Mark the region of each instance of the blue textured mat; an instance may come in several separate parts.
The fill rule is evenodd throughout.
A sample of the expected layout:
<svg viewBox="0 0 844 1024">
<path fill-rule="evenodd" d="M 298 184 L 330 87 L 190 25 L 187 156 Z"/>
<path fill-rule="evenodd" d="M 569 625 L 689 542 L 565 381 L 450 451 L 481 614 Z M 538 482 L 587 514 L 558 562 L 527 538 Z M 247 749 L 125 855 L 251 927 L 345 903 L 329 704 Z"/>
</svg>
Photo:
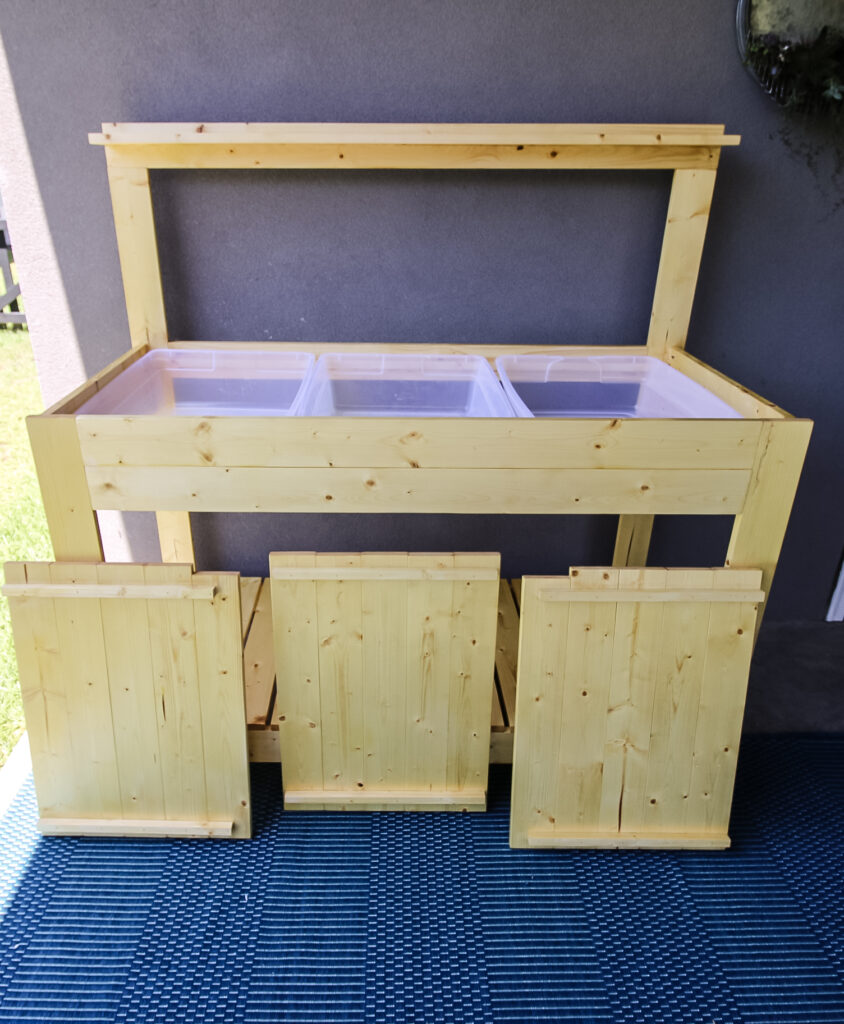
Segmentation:
<svg viewBox="0 0 844 1024">
<path fill-rule="evenodd" d="M 716 1024 L 844 1022 L 844 737 L 750 737 L 743 744 L 732 829 L 734 848 L 726 853 L 687 853 L 510 851 L 507 844 L 509 769 L 493 769 L 490 812 L 485 815 L 280 814 L 277 768 L 256 765 L 252 779 L 257 840 L 238 842 L 36 839 L 34 799 L 30 783 L 7 814 L 0 837 L 0 1021 L 313 1022 L 505 1022 L 552 1021 Z"/>
</svg>

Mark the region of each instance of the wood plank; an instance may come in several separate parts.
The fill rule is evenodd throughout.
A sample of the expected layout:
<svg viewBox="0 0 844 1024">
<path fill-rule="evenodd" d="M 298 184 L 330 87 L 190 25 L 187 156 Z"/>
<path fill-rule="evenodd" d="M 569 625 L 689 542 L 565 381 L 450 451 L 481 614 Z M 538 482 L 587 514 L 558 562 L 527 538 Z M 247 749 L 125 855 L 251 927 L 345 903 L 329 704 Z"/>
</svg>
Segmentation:
<svg viewBox="0 0 844 1024">
<path fill-rule="evenodd" d="M 87 481 L 96 508 L 130 510 L 188 509 L 227 512 L 246 511 L 362 513 L 367 512 L 412 512 L 480 514 L 616 513 L 657 514 L 726 514 L 738 512 L 748 488 L 750 470 L 473 470 L 336 469 L 178 468 L 87 467 Z"/>
<path fill-rule="evenodd" d="M 265 582 L 262 577 L 242 577 L 240 578 L 241 596 L 241 629 L 242 641 L 246 641 L 260 591 Z"/>
<path fill-rule="evenodd" d="M 275 662 L 273 646 L 273 622 L 270 585 L 262 586 L 258 595 L 251 624 L 242 655 L 245 690 L 246 721 L 248 726 L 269 725 L 275 686 Z"/>
<path fill-rule="evenodd" d="M 412 580 L 453 581 L 498 581 L 498 573 L 495 569 L 472 568 L 463 569 L 455 568 L 441 568 L 421 566 L 396 567 L 388 563 L 380 564 L 376 562 L 371 566 L 364 564 L 358 567 L 350 566 L 324 566 L 311 569 L 298 567 L 275 568 L 271 573 L 271 579 L 313 579 L 317 581 L 408 581 Z"/>
<path fill-rule="evenodd" d="M 266 728 L 264 729 L 251 729 L 247 731 L 247 743 L 250 763 L 273 763 L 280 764 L 281 759 L 279 733 L 279 729 Z"/>
<path fill-rule="evenodd" d="M 306 786 L 311 789 L 323 788 L 322 725 L 319 652 L 321 639 L 317 611 L 316 584 L 312 581 L 274 581 L 272 585 L 273 630 L 277 679 L 277 694 L 274 712 L 284 753 L 284 787 Z M 314 552 L 278 553 L 270 553 L 269 562 L 271 569 L 285 565 L 315 565 Z"/>
<path fill-rule="evenodd" d="M 642 821 L 647 831 L 676 833 L 682 831 L 686 820 L 686 806 L 689 796 L 696 725 L 706 661 L 711 603 L 700 597 L 691 601 L 665 604 L 660 635 L 660 653 L 655 686 L 648 769 Z M 712 591 L 713 570 L 698 569 L 668 570 L 666 587 L 676 586 L 678 579 L 690 587 L 689 594 L 696 593 L 691 587 Z"/>
<path fill-rule="evenodd" d="M 88 817 L 107 818 L 122 817 L 122 808 L 103 627 L 99 601 L 53 600 L 58 645 L 61 655 L 61 669 L 64 675 L 67 721 L 71 742 L 74 789 L 72 807 L 75 813 Z M 48 567 L 50 582 L 55 583 L 95 583 L 97 578 L 97 565 L 54 563 Z"/>
<path fill-rule="evenodd" d="M 643 830 L 644 806 L 647 783 L 656 678 L 660 654 L 664 604 L 631 603 L 617 605 L 616 630 L 607 719 L 605 762 L 606 780 L 599 820 L 604 828 L 613 822 L 616 829 L 626 834 L 638 834 Z M 624 569 L 619 571 L 619 587 L 639 590 L 644 594 L 666 587 L 667 569 Z"/>
<path fill-rule="evenodd" d="M 762 589 L 769 594 L 810 437 L 813 423 L 802 420 L 784 420 L 767 423 L 759 443 L 757 458 L 740 514 L 736 516 L 728 548 L 726 563 L 729 567 L 762 568 Z M 761 613 L 756 621 L 756 636 L 763 620 Z"/>
<path fill-rule="evenodd" d="M 489 733 L 485 726 L 490 720 L 495 683 L 494 674 L 500 565 L 500 554 L 455 553 L 454 558 L 455 568 L 465 573 L 465 580 L 452 583 L 452 615 L 447 730 L 448 738 L 446 780 L 448 789 L 463 792 L 474 789 L 486 790 L 489 760 Z M 478 564 L 488 564 L 492 578 L 479 579 Z"/>
<path fill-rule="evenodd" d="M 449 699 L 452 688 L 458 680 L 452 678 L 451 648 L 454 635 L 453 616 L 454 584 L 426 579 L 407 583 L 407 626 L 406 715 L 405 724 L 406 764 L 405 786 L 410 790 L 446 789 L 448 782 Z M 408 555 L 408 567 L 454 568 L 454 555 L 446 553 L 435 555 L 413 553 Z"/>
<path fill-rule="evenodd" d="M 185 563 L 195 564 L 195 557 L 191 523 L 189 512 L 173 511 L 156 511 L 156 522 L 162 561 L 166 562 Z"/>
<path fill-rule="evenodd" d="M 206 821 L 161 819 L 117 819 L 103 820 L 92 818 L 64 818 L 40 817 L 36 825 L 41 834 L 51 836 L 82 836 L 160 838 L 227 838 L 233 835 L 233 822 L 222 820 L 210 820 Z"/>
<path fill-rule="evenodd" d="M 381 805 L 378 809 L 393 810 L 405 809 L 409 803 L 417 806 L 469 810 L 484 810 L 486 805 L 486 793 L 484 789 L 469 788 L 455 791 L 450 789 L 435 790 L 429 789 L 393 791 L 376 789 L 367 793 L 359 789 L 326 791 L 285 790 L 285 807 L 299 807 L 303 809 L 316 809 L 322 805 L 343 808 L 359 806 L 359 809 L 373 809 L 373 805 Z"/>
<path fill-rule="evenodd" d="M 560 741 L 562 708 L 563 668 L 566 656 L 570 605 L 549 604 L 539 600 L 536 582 L 531 576 L 522 578 L 516 723 L 514 734 L 510 834 L 510 846 L 525 847 L 530 829 L 556 824 L 556 772 L 547 770 L 549 763 L 555 764 Z"/>
<path fill-rule="evenodd" d="M 676 169 L 674 173 L 656 282 L 647 343 L 651 354 L 660 356 L 668 350 L 685 346 L 715 183 L 716 169 L 703 169 L 701 165 L 696 169 Z"/>
<path fill-rule="evenodd" d="M 75 419 L 69 416 L 29 416 L 26 421 L 43 503 L 55 558 L 65 561 L 102 561 L 103 555 L 98 524 L 85 477 Z"/>
<path fill-rule="evenodd" d="M 247 417 L 79 416 L 78 426 L 81 449 L 87 466 L 174 466 L 200 468 L 274 468 L 517 469 L 566 467 L 570 469 L 747 469 L 752 466 L 762 424 L 752 420 L 540 419 L 445 419 L 308 417 L 294 418 Z"/>
<path fill-rule="evenodd" d="M 363 628 L 361 609 L 361 585 L 359 581 L 317 581 L 316 598 L 319 629 L 319 668 L 322 723 L 323 790 L 347 790 L 364 787 L 363 719 L 364 705 L 363 657 L 362 650 Z M 360 565 L 360 555 L 350 554 L 341 555 L 316 553 L 315 569 L 340 561 L 344 566 L 355 567 Z"/>
<path fill-rule="evenodd" d="M 148 602 L 149 635 L 156 692 L 156 706 L 166 818 L 204 820 L 208 819 L 204 763 L 205 754 L 200 715 L 200 695 L 195 640 L 194 602 L 166 600 Z M 191 577 L 190 566 L 145 566 L 145 579 L 152 584 L 161 583 L 189 585 Z"/>
<path fill-rule="evenodd" d="M 648 832 L 637 833 L 633 832 L 621 834 L 612 832 L 605 833 L 601 832 L 590 833 L 580 832 L 572 834 L 538 829 L 528 832 L 527 845 L 533 848 L 580 849 L 584 848 L 607 849 L 725 849 L 730 846 L 729 836 L 725 833 L 691 833 L 681 832 L 674 834 L 668 833 L 656 834 Z"/>
<path fill-rule="evenodd" d="M 556 787 L 552 816 L 568 831 L 592 831 L 598 828 L 601 799 L 606 722 L 611 677 L 616 606 L 609 603 L 592 604 L 576 602 L 569 605 L 568 634 L 560 681 L 562 709 L 560 735 L 556 761 Z M 581 588 L 588 590 L 602 583 L 611 592 L 618 579 L 618 571 L 598 568 L 579 568 L 570 573 L 572 596 Z M 538 597 L 543 600 L 543 591 L 540 587 Z"/>
<path fill-rule="evenodd" d="M 230 838 L 250 838 L 251 832 L 250 786 L 246 736 L 239 576 L 235 573 L 216 573 L 208 577 L 214 581 L 213 599 L 191 605 L 195 626 L 194 638 L 198 693 L 194 716 L 201 719 L 201 724 L 207 815 L 212 821 L 228 821 Z M 272 618 L 266 614 L 268 624 Z"/>
<path fill-rule="evenodd" d="M 100 583 L 39 583 L 5 584 L 0 590 L 5 597 L 41 597 L 55 600 L 65 598 L 77 600 L 123 600 L 152 599 L 206 601 L 213 599 L 215 587 L 213 583 L 182 585 L 167 584 L 123 583 L 104 582 Z"/>
<path fill-rule="evenodd" d="M 130 336 L 133 347 L 148 345 L 152 348 L 165 346 L 168 338 L 148 171 L 141 162 L 118 167 L 108 158 L 108 176 L 129 327 Z"/>
<path fill-rule="evenodd" d="M 366 792 L 400 790 L 407 778 L 407 751 L 405 739 L 407 724 L 407 635 L 408 589 L 405 583 L 385 588 L 379 580 L 385 568 L 406 568 L 407 556 L 401 553 L 366 553 L 361 556 L 361 566 L 373 576 L 361 584 L 364 690 L 364 788 Z"/>
<path fill-rule="evenodd" d="M 678 585 L 663 591 L 652 591 L 620 590 L 616 593 L 602 589 L 571 591 L 562 588 L 558 585 L 540 586 L 539 595 L 542 600 L 550 602 L 587 604 L 614 603 L 620 600 L 635 600 L 641 603 L 680 604 L 691 602 L 723 603 L 748 602 L 759 602 L 764 600 L 765 594 L 762 589 L 739 590 L 728 590 L 713 593 L 710 588 L 703 585 L 697 589 L 683 588 Z"/>
<path fill-rule="evenodd" d="M 654 519 L 653 515 L 624 515 L 619 517 L 619 521 L 613 557 L 613 567 L 646 566 Z"/>
<path fill-rule="evenodd" d="M 156 709 L 156 701 L 147 609 L 148 594 L 144 593 L 145 571 L 143 565 L 98 565 L 96 569 L 97 578 L 107 587 L 118 568 L 123 581 L 138 595 L 117 601 L 107 600 L 100 605 L 111 707 L 111 718 L 121 798 L 122 818 L 165 818 L 165 808 Z"/>
<path fill-rule="evenodd" d="M 24 598 L 11 598 L 9 606 L 19 673 L 20 687 L 40 814 L 59 814 L 73 808 L 75 793 L 73 772 L 67 769 L 73 762 L 72 736 L 67 709 L 66 676 L 63 670 L 55 612 L 52 601 Z M 5 563 L 5 580 L 14 581 L 49 579 L 49 568 L 46 564 L 22 563 Z"/>
<path fill-rule="evenodd" d="M 696 725 L 693 762 L 685 820 L 687 829 L 710 830 L 725 833 L 728 829 L 754 636 L 754 628 L 758 610 L 755 605 L 723 604 L 710 608 L 708 648 Z M 734 586 L 727 573 L 715 573 L 714 587 Z M 759 572 L 749 571 L 748 576 L 760 576 Z"/>
<path fill-rule="evenodd" d="M 504 720 L 502 724 L 512 726 L 515 720 L 517 667 L 518 663 L 519 615 L 508 580 L 501 580 L 499 588 L 498 621 L 495 664 L 504 708 Z"/>
<path fill-rule="evenodd" d="M 716 169 L 720 153 L 720 138 L 718 144 L 688 145 L 668 139 L 663 144 L 612 142 L 602 145 L 576 140 L 547 144 L 404 143 L 375 143 L 298 142 L 281 145 L 270 143 L 227 143 L 209 142 L 199 146 L 186 142 L 159 144 L 108 144 L 106 150 L 109 167 L 115 172 L 124 170 L 136 173 L 138 167 L 153 169 L 335 169 L 339 170 L 372 169 L 397 170 L 403 169 L 494 170 L 619 170 Z"/>
<path fill-rule="evenodd" d="M 725 134 L 724 124 L 645 124 L 483 123 L 313 123 L 303 122 L 269 123 L 189 122 L 153 123 L 103 122 L 101 133 L 91 133 L 88 140 L 92 145 L 115 146 L 188 144 L 202 147 L 214 144 L 233 144 L 258 143 L 284 146 L 296 143 L 361 145 L 389 143 L 408 146 L 441 144 L 516 145 L 529 143 L 543 145 L 575 143 L 599 146 L 627 144 L 662 146 L 673 144 L 733 146 L 739 144 L 740 136 Z"/>
</svg>

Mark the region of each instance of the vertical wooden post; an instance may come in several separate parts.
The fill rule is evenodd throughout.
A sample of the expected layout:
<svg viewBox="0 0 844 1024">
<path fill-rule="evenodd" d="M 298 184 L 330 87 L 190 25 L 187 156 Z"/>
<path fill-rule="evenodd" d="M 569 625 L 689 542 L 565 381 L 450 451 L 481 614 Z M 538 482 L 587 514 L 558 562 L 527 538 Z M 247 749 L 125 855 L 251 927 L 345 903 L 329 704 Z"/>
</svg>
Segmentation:
<svg viewBox="0 0 844 1024">
<path fill-rule="evenodd" d="M 728 549 L 726 565 L 731 567 L 758 568 L 762 569 L 762 589 L 769 595 L 813 425 L 811 421 L 790 419 L 766 422 L 761 433 L 749 486 L 741 512 L 736 516 Z M 757 636 L 764 611 L 764 605 L 758 615 L 756 627 Z"/>
<path fill-rule="evenodd" d="M 195 567 L 195 555 L 189 513 L 180 511 L 158 511 L 156 517 L 162 561 L 169 563 L 191 564 Z"/>
<path fill-rule="evenodd" d="M 166 347 L 168 337 L 156 239 L 148 170 L 142 166 L 137 168 L 116 166 L 108 164 L 108 175 L 132 347 L 147 343 L 152 347 Z"/>
<path fill-rule="evenodd" d="M 635 515 L 627 514 L 619 516 L 619 520 L 612 565 L 616 567 L 622 567 L 631 566 L 642 567 L 646 566 L 654 519 L 653 514 Z"/>
<path fill-rule="evenodd" d="M 663 357 L 668 349 L 685 347 L 716 175 L 715 169 L 675 170 L 673 178 L 653 303 L 647 344 L 650 355 Z"/>
<path fill-rule="evenodd" d="M 104 559 L 97 517 L 92 505 L 79 443 L 75 417 L 67 415 L 28 416 L 27 423 L 32 451 L 56 561 L 100 562 Z"/>
</svg>

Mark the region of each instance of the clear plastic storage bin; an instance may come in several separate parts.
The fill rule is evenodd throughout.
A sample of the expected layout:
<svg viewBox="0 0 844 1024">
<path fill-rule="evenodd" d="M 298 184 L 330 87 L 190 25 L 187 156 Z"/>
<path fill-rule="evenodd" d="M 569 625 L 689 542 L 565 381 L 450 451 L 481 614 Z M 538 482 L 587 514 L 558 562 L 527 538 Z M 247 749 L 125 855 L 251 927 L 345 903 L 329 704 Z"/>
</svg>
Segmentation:
<svg viewBox="0 0 844 1024">
<path fill-rule="evenodd" d="M 478 356 L 458 355 L 326 353 L 320 357 L 303 396 L 299 414 L 308 416 L 413 417 L 510 417 L 514 415 L 502 388 L 486 360 Z"/>
<path fill-rule="evenodd" d="M 500 357 L 495 363 L 507 395 L 517 415 L 524 417 L 671 418 L 741 418 L 739 413 L 697 383 L 654 357 L 603 355 L 585 357 L 532 354 Z"/>
<path fill-rule="evenodd" d="M 306 353 L 270 351 L 243 348 L 239 351 L 225 350 L 186 350 L 164 349 L 148 352 L 105 386 L 78 409 L 77 414 L 240 416 L 288 416 L 296 413 L 303 385 L 314 366 L 314 356 Z"/>
</svg>

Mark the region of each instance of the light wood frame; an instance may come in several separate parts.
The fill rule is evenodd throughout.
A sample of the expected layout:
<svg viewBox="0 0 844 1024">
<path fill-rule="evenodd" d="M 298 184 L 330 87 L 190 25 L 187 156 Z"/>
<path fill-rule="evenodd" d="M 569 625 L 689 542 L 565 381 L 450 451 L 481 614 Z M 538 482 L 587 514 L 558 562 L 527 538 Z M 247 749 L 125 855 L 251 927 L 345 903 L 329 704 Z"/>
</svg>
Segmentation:
<svg viewBox="0 0 844 1024">
<path fill-rule="evenodd" d="M 725 564 L 763 569 L 762 590 L 769 592 L 812 427 L 728 379 L 684 351 L 720 149 L 740 142 L 717 125 L 202 124 L 108 124 L 89 141 L 105 148 L 133 349 L 61 402 L 27 422 L 57 560 L 101 560 L 102 554 L 95 509 L 155 510 L 164 560 L 193 561 L 189 511 L 539 513 L 620 513 L 614 565 L 645 565 L 654 514 L 729 514 L 736 517 Z M 168 337 L 148 172 L 159 168 L 510 169 L 671 169 L 673 178 L 646 345 L 609 348 L 346 344 L 343 351 L 471 352 L 490 359 L 511 352 L 648 354 L 660 359 L 723 399 L 744 417 L 732 420 L 500 419 L 473 420 L 389 419 L 76 416 L 84 401 L 151 347 L 232 347 L 230 343 L 173 341 Z M 320 353 L 337 345 L 239 342 L 246 345 Z"/>
</svg>

